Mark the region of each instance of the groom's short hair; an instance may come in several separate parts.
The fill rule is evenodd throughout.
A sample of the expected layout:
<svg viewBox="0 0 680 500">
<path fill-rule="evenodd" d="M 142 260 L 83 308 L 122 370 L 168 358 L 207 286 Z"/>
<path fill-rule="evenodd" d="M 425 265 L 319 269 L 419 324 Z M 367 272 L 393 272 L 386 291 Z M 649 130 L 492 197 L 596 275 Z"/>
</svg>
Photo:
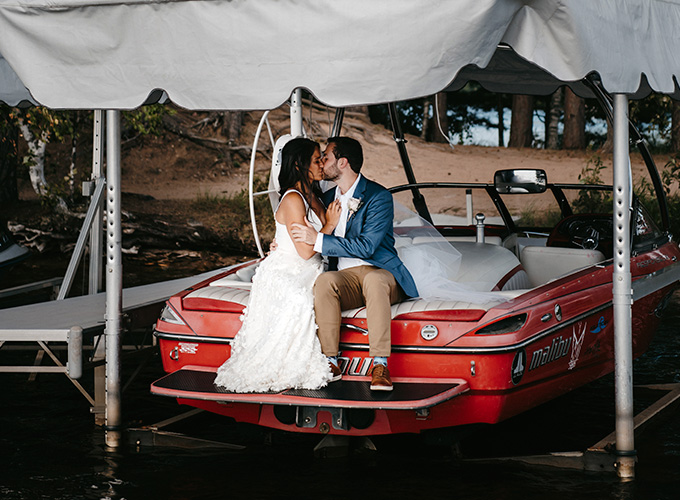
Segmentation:
<svg viewBox="0 0 680 500">
<path fill-rule="evenodd" d="M 336 159 L 343 158 L 347 159 L 350 166 L 355 173 L 359 173 L 363 164 L 363 152 L 361 144 L 353 138 L 341 136 L 328 138 L 328 145 L 333 144 L 333 152 Z"/>
</svg>

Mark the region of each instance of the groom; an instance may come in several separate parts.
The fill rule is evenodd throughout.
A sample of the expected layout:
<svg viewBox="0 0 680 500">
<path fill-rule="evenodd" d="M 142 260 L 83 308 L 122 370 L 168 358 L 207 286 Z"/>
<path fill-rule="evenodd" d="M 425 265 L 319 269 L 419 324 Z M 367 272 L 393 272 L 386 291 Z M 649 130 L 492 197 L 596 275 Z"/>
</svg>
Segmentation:
<svg viewBox="0 0 680 500">
<path fill-rule="evenodd" d="M 323 273 L 318 277 L 314 286 L 314 303 L 318 334 L 323 352 L 329 359 L 334 381 L 342 378 L 337 362 L 342 310 L 366 306 L 370 354 L 373 359 L 371 390 L 390 391 L 393 387 L 386 361 L 391 352 L 391 305 L 418 294 L 413 278 L 399 258 L 394 245 L 393 227 L 394 208 L 391 194 L 383 187 L 359 174 L 363 161 L 362 147 L 358 141 L 347 137 L 331 137 L 322 156 L 324 180 L 334 181 L 337 187 L 324 193 L 323 200 L 327 207 L 335 198 L 340 200 L 342 208 L 340 220 L 332 236 L 318 233 L 309 225 L 293 224 L 292 235 L 295 240 L 314 245 L 314 250 L 329 257 L 329 272 Z"/>
</svg>

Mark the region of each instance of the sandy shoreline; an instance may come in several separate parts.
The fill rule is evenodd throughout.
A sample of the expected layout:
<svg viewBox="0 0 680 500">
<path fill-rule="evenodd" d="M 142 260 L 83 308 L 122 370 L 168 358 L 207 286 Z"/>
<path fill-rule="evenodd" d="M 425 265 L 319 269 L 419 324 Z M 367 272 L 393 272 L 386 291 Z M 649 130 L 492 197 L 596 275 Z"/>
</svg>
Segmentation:
<svg viewBox="0 0 680 500">
<path fill-rule="evenodd" d="M 407 136 L 407 148 L 416 179 L 420 182 L 442 181 L 457 182 L 492 182 L 494 171 L 506 168 L 537 168 L 546 170 L 550 182 L 577 182 L 579 174 L 589 162 L 599 158 L 605 166 L 602 172 L 603 181 L 609 183 L 612 178 L 612 154 L 601 155 L 596 151 L 574 151 L 502 148 L 498 147 L 438 144 L 428 143 L 416 136 Z M 206 167 L 206 162 L 218 163 L 218 159 L 209 158 L 210 154 L 198 155 L 196 151 L 180 140 L 168 147 L 160 145 L 148 147 L 144 150 L 133 148 L 123 154 L 123 191 L 150 195 L 159 200 L 171 199 L 180 200 L 195 199 L 202 196 L 230 196 L 247 187 L 249 164 L 243 160 L 238 168 L 228 170 Z M 365 161 L 363 171 L 364 175 L 388 187 L 399 185 L 407 182 L 391 131 L 353 114 L 342 132 L 357 139 L 364 145 Z M 323 144 L 328 128 L 327 118 L 321 113 L 309 128 L 318 132 L 313 138 Z M 265 178 L 269 170 L 271 160 L 258 153 L 256 160 L 255 177 Z M 285 133 L 286 116 L 282 111 L 273 116 L 273 129 Z M 633 169 L 640 171 L 645 167 L 639 154 L 631 153 Z M 244 130 L 244 137 L 250 139 L 258 114 L 254 116 Z M 660 169 L 667 162 L 667 157 L 657 157 L 657 165 Z M 269 146 L 269 138 L 263 138 L 261 144 Z"/>
</svg>

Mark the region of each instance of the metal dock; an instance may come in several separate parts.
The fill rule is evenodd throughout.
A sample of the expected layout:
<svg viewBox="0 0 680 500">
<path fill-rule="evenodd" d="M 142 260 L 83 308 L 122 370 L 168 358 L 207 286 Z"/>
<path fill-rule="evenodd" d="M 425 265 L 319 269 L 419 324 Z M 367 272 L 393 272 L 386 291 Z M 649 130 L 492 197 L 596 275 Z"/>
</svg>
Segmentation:
<svg viewBox="0 0 680 500">
<path fill-rule="evenodd" d="M 9 343 L 37 343 L 39 348 L 33 365 L 25 366 L 8 365 L 0 359 L 0 373 L 30 373 L 33 379 L 37 373 L 61 373 L 67 375 L 78 389 L 89 401 L 98 424 L 105 424 L 106 402 L 106 376 L 104 362 L 106 355 L 105 339 L 106 293 L 93 294 L 21 306 L 0 310 L 0 348 Z M 129 329 L 153 325 L 167 299 L 178 292 L 194 285 L 223 271 L 223 268 L 194 276 L 123 289 L 122 294 L 122 311 Z M 86 347 L 92 351 L 88 358 L 90 366 L 94 367 L 94 395 L 90 395 L 77 380 L 82 374 L 83 338 L 92 339 L 92 345 Z M 68 350 L 68 361 L 65 366 L 54 352 L 58 349 L 63 349 L 65 343 Z M 53 365 L 43 366 L 42 362 L 45 353 L 52 359 Z"/>
</svg>

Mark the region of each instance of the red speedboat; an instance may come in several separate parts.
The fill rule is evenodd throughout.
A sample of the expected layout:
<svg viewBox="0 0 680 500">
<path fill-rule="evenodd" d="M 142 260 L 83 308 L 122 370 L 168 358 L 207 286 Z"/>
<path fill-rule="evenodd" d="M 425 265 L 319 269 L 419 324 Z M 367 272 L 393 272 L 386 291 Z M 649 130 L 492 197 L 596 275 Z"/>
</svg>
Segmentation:
<svg viewBox="0 0 680 500">
<path fill-rule="evenodd" d="M 510 169 L 498 171 L 488 183 L 413 183 L 392 188 L 395 198 L 431 221 L 441 235 L 459 251 L 463 259 L 457 274 L 449 278 L 495 297 L 482 305 L 460 300 L 411 300 L 392 306 L 392 354 L 389 367 L 395 384 L 393 392 L 370 392 L 368 372 L 371 366 L 364 309 L 344 311 L 340 348 L 343 379 L 318 390 L 289 390 L 273 393 L 234 394 L 213 385 L 216 369 L 230 356 L 230 345 L 241 324 L 240 316 L 246 307 L 257 260 L 239 265 L 170 298 L 156 326 L 165 376 L 152 384 L 152 393 L 176 398 L 178 402 L 246 422 L 287 431 L 344 435 L 371 435 L 419 432 L 430 429 L 478 423 L 498 423 L 614 371 L 614 343 L 612 277 L 613 221 L 611 211 L 611 186 L 551 183 L 544 171 Z M 662 190 L 657 189 L 657 211 L 648 212 L 637 197 L 633 201 L 630 266 L 635 298 L 632 310 L 633 352 L 636 358 L 648 348 L 666 301 L 677 285 L 680 249 L 668 234 L 668 215 Z M 395 227 L 399 247 L 428 245 L 431 241 L 406 222 Z M 650 155 L 643 150 L 652 186 L 662 186 Z M 408 179 L 414 178 L 408 162 L 404 161 Z"/>
</svg>

